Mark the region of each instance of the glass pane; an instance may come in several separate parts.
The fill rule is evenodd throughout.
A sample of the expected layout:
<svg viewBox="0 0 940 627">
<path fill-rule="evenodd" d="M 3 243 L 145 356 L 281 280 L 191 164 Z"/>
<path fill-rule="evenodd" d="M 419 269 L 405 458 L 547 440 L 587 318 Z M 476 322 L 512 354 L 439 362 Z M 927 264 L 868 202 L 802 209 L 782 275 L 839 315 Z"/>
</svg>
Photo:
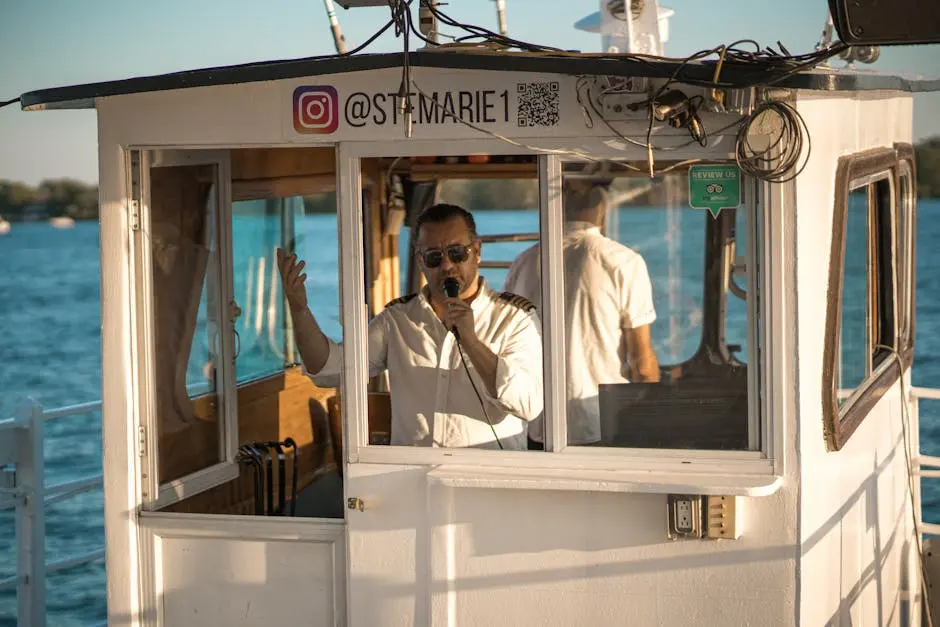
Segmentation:
<svg viewBox="0 0 940 627">
<path fill-rule="evenodd" d="M 743 300 L 729 310 L 726 277 L 736 258 L 745 256 L 744 248 L 734 253 L 735 220 L 743 211 L 721 211 L 717 219 L 707 212 L 688 208 L 688 172 L 679 168 L 653 180 L 617 163 L 598 175 L 591 164 L 569 163 L 564 166 L 565 233 L 563 242 L 569 444 L 653 448 L 748 449 L 748 394 L 746 358 L 738 359 L 746 349 L 747 313 Z M 730 334 L 727 338 L 725 325 L 730 319 Z"/>
<path fill-rule="evenodd" d="M 868 186 L 851 191 L 849 196 L 846 223 L 846 236 L 844 254 L 844 262 L 838 386 L 840 403 L 865 379 L 869 371 L 868 332 L 867 314 L 869 299 L 869 221 Z"/>
<path fill-rule="evenodd" d="M 151 170 L 150 219 L 153 289 L 157 426 L 159 442 L 159 482 L 163 484 L 219 462 L 221 458 L 223 399 L 219 358 L 221 354 L 222 304 L 220 297 L 220 269 L 218 233 L 218 170 L 216 165 L 155 167 Z"/>
<path fill-rule="evenodd" d="M 277 264 L 276 249 L 285 246 L 285 239 L 291 238 L 295 218 L 303 215 L 303 197 L 290 197 L 233 202 L 232 219 L 234 296 L 239 309 L 239 316 L 236 326 L 236 381 L 240 383 L 282 372 L 287 365 L 295 362 L 293 339 L 284 331 L 287 325 L 282 286 Z"/>
</svg>

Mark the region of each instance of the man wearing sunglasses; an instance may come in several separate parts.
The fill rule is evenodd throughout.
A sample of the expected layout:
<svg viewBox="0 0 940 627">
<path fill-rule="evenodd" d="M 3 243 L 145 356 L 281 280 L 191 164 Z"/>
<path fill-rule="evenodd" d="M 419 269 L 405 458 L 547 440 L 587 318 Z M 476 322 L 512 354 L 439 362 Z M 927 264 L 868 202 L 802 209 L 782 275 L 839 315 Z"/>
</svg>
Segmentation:
<svg viewBox="0 0 940 627">
<path fill-rule="evenodd" d="M 425 210 L 415 224 L 416 259 L 428 284 L 420 292 L 394 300 L 369 323 L 368 350 L 370 378 L 388 369 L 392 408 L 391 445 L 526 449 L 528 423 L 543 411 L 541 330 L 533 304 L 514 294 L 493 292 L 479 273 L 481 246 L 472 215 L 461 207 L 440 203 Z M 306 372 L 319 387 L 332 387 L 339 384 L 343 349 L 323 334 L 306 304 L 304 262 L 278 249 L 278 263 L 294 323 L 295 334 Z"/>
<path fill-rule="evenodd" d="M 659 380 L 659 364 L 651 343 L 650 326 L 656 318 L 649 275 L 644 259 L 633 250 L 603 235 L 600 230 L 605 221 L 608 208 L 607 184 L 568 180 L 564 189 L 565 232 L 563 240 L 565 285 L 568 443 L 572 445 L 589 445 L 601 442 L 598 388 L 600 383 L 654 382 Z M 534 245 L 519 255 L 510 268 L 503 288 L 519 294 L 541 304 L 539 245 Z M 543 426 L 541 418 L 529 426 L 530 448 L 537 449 L 543 447 Z"/>
</svg>

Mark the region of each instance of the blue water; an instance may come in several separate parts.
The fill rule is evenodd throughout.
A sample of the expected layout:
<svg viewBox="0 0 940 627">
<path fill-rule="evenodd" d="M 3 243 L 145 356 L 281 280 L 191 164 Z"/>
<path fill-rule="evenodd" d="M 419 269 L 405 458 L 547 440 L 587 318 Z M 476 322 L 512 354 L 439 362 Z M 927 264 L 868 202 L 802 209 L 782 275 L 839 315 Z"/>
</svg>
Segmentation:
<svg viewBox="0 0 940 627">
<path fill-rule="evenodd" d="M 15 224 L 11 233 L 0 240 L 0 418 L 13 414 L 17 400 L 29 396 L 45 406 L 54 407 L 101 398 L 99 246 L 97 223 L 78 223 L 73 230 L 58 230 L 39 224 Z M 940 386 L 940 275 L 931 271 L 940 264 L 940 252 L 933 243 L 940 240 L 940 201 L 920 201 L 918 221 L 917 344 L 913 384 Z M 48 423 L 46 437 L 47 485 L 101 473 L 101 414 L 94 413 Z M 70 627 L 105 620 L 106 612 L 103 562 L 48 576 L 47 591 L 49 624 Z M 48 561 L 103 547 L 102 496 L 99 490 L 50 506 L 46 513 Z M 653 330 L 661 352 L 683 359 L 695 348 L 699 332 L 695 323 L 701 303 L 701 245 L 678 241 L 682 257 L 679 275 L 671 277 L 685 292 L 673 309 L 680 317 L 676 325 L 664 317 Z M 335 216 L 303 217 L 297 229 L 298 250 L 310 267 L 335 268 L 338 251 L 328 234 L 336 232 Z M 635 212 L 620 225 L 637 231 L 618 237 L 639 249 L 646 258 L 655 285 L 668 279 L 668 261 L 661 245 L 643 237 L 643 217 Z M 338 316 L 339 291 L 335 281 L 327 280 L 316 286 L 317 300 L 310 304 L 328 336 L 341 338 Z M 538 230 L 536 213 L 488 212 L 479 225 L 481 233 Z M 940 403 L 923 402 L 921 408 L 921 448 L 925 454 L 940 455 Z M 12 574 L 15 562 L 12 510 L 0 511 L 0 579 Z M 250 334 L 242 332 L 244 350 L 261 369 L 283 358 L 268 345 Z M 487 244 L 486 259 L 511 259 L 530 244 L 526 243 Z M 940 519 L 940 486 L 924 485 L 925 519 Z M 0 625 L 14 624 L 15 594 L 0 592 Z M 743 306 L 730 299 L 728 342 L 744 343 L 744 337 L 734 337 L 734 322 L 743 314 Z M 690 222 L 702 214 L 685 211 L 678 232 L 701 232 L 701 225 Z M 250 240 L 246 234 L 236 241 L 235 252 L 268 245 L 262 240 Z M 500 288 L 507 271 L 494 268 L 483 273 L 494 288 Z M 657 294 L 657 310 L 665 309 L 667 294 Z M 249 286 L 238 282 L 235 297 Z M 408 234 L 404 229 L 400 240 L 404 251 Z M 653 230 L 662 233 L 662 224 L 657 222 Z M 256 373 L 250 368 L 238 378 Z"/>
</svg>

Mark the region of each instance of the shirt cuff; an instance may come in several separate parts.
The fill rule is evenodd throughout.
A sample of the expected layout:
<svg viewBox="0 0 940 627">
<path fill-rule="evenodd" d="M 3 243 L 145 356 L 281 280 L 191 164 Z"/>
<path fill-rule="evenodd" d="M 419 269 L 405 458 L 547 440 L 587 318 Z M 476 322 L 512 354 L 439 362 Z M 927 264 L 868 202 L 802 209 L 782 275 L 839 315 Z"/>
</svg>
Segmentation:
<svg viewBox="0 0 940 627">
<path fill-rule="evenodd" d="M 316 386 L 323 388 L 329 388 L 338 387 L 341 383 L 342 359 L 342 346 L 338 344 L 331 339 L 327 338 L 329 350 L 327 359 L 323 367 L 315 374 L 311 374 L 302 362 L 302 373 L 310 378 Z"/>
<path fill-rule="evenodd" d="M 492 398 L 484 386 L 486 399 L 502 408 L 507 412 L 527 422 L 536 419 L 542 412 L 542 386 L 516 380 L 520 377 L 524 379 L 529 372 L 517 364 L 513 366 L 497 354 L 497 365 L 495 379 L 495 387 L 498 398 Z"/>
</svg>

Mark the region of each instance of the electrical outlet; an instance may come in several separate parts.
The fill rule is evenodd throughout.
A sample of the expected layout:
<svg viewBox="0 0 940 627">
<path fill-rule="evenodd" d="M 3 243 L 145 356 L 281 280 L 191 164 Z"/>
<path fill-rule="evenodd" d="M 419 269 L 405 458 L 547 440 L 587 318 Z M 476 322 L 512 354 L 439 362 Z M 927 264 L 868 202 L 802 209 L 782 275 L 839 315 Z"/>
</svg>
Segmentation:
<svg viewBox="0 0 940 627">
<path fill-rule="evenodd" d="M 667 499 L 668 517 L 668 535 L 669 539 L 690 538 L 699 538 L 703 537 L 702 528 L 702 497 L 698 495 L 668 495 Z"/>
<path fill-rule="evenodd" d="M 740 511 L 739 496 L 707 496 L 706 501 L 706 534 L 709 539 L 735 539 L 741 536 Z"/>
</svg>

